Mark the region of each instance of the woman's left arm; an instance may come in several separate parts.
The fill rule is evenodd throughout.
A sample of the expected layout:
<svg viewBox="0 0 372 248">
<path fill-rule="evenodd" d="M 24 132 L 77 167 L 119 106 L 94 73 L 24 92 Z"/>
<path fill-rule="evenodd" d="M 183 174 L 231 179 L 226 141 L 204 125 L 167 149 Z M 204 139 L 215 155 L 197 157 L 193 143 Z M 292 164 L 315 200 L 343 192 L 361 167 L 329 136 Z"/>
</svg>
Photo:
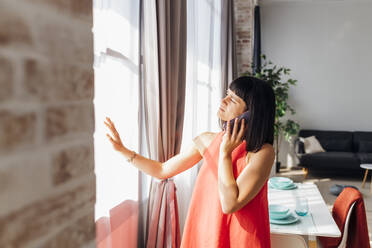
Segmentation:
<svg viewBox="0 0 372 248">
<path fill-rule="evenodd" d="M 228 123 L 227 129 L 224 135 L 220 148 L 218 167 L 218 187 L 222 209 L 225 214 L 230 214 L 240 209 L 244 206 L 256 196 L 268 178 L 275 158 L 275 153 L 273 147 L 270 145 L 265 145 L 256 153 L 252 155 L 249 165 L 245 167 L 236 180 L 234 177 L 232 167 L 231 153 L 238 144 L 241 143 L 242 129 L 245 127 L 243 122 L 238 134 L 235 124 L 232 134 L 229 131 L 230 128 Z"/>
</svg>

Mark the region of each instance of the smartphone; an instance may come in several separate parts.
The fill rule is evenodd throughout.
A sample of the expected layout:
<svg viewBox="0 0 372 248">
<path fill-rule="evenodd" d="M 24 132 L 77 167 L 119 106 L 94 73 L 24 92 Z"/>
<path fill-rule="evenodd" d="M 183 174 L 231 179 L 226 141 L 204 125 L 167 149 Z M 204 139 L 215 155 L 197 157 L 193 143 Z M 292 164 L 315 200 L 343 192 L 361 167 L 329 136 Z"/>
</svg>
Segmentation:
<svg viewBox="0 0 372 248">
<path fill-rule="evenodd" d="M 247 111 L 245 112 L 236 118 L 238 118 L 238 132 L 240 129 L 242 119 L 244 119 L 245 128 L 247 126 L 250 116 L 250 111 Z M 230 131 L 232 134 L 234 126 L 235 122 L 235 118 L 231 120 L 230 121 Z M 226 130 L 227 126 L 227 122 L 225 122 L 224 126 L 224 130 Z"/>
</svg>

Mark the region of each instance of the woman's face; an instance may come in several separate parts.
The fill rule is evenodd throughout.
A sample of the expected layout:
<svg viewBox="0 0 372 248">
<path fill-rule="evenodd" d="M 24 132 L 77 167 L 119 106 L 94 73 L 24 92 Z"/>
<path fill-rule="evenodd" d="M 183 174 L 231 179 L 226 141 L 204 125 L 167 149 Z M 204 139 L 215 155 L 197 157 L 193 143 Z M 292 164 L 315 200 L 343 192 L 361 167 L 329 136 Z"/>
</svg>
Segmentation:
<svg viewBox="0 0 372 248">
<path fill-rule="evenodd" d="M 217 115 L 221 120 L 226 121 L 230 120 L 240 115 L 246 111 L 246 105 L 243 99 L 238 96 L 232 91 L 228 88 L 227 95 L 222 100 L 220 106 L 219 111 L 218 109 Z"/>
</svg>

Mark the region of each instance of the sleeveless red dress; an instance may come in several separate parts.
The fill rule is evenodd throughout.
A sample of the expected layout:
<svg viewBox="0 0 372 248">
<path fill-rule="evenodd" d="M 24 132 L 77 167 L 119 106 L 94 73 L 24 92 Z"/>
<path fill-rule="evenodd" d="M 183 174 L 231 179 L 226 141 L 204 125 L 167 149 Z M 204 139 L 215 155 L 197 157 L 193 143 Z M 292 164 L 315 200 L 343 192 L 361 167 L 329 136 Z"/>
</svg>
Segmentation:
<svg viewBox="0 0 372 248">
<path fill-rule="evenodd" d="M 185 224 L 181 244 L 181 248 L 265 248 L 270 248 L 270 231 L 267 194 L 267 181 L 257 195 L 247 204 L 239 210 L 231 214 L 223 214 L 218 191 L 218 168 L 219 148 L 222 141 L 223 132 L 220 132 L 204 152 L 204 161 L 196 180 Z M 246 152 L 245 147 L 247 141 L 243 141 L 232 153 L 232 162 L 234 177 L 237 178 L 246 165 L 245 160 Z"/>
</svg>

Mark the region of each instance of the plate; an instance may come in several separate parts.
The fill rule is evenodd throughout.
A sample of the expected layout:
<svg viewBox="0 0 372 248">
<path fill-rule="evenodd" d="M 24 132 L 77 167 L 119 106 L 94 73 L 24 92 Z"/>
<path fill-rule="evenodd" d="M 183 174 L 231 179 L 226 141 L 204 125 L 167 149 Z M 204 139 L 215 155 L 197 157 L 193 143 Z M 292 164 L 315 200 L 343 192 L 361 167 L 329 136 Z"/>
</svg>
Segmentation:
<svg viewBox="0 0 372 248">
<path fill-rule="evenodd" d="M 293 180 L 289 179 L 291 178 L 283 177 L 272 177 L 268 180 L 275 184 L 285 184 L 283 185 L 292 184 L 293 182 Z"/>
<path fill-rule="evenodd" d="M 278 224 L 282 225 L 291 224 L 297 222 L 299 219 L 300 218 L 296 216 L 290 212 L 291 213 L 287 218 L 283 219 L 275 219 L 269 218 L 269 222 L 273 224 Z"/>
<path fill-rule="evenodd" d="M 291 212 L 283 213 L 277 214 L 279 213 L 270 213 L 269 211 L 269 215 L 270 219 L 277 220 L 288 218 L 291 214 L 292 216 Z"/>
<path fill-rule="evenodd" d="M 283 205 L 277 204 L 269 204 L 268 209 L 269 207 L 269 211 L 270 213 L 279 214 L 286 214 L 289 210 L 289 208 Z"/>
<path fill-rule="evenodd" d="M 297 185 L 296 184 L 292 184 L 287 186 L 281 186 L 273 185 L 273 184 L 269 182 L 269 187 L 274 189 L 285 190 L 289 190 L 297 188 Z"/>
</svg>

